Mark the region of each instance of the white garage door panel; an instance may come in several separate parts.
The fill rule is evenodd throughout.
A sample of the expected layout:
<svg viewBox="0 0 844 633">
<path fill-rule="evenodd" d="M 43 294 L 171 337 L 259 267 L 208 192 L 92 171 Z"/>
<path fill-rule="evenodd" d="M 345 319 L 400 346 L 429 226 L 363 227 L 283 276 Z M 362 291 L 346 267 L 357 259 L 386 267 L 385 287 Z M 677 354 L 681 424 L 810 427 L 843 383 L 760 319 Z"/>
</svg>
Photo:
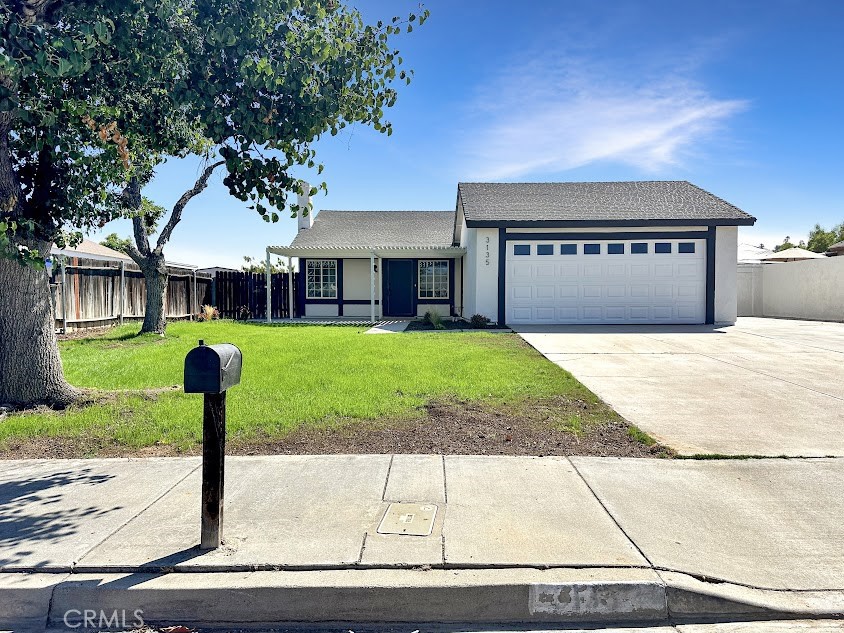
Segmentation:
<svg viewBox="0 0 844 633">
<path fill-rule="evenodd" d="M 705 240 L 633 240 L 648 243 L 648 252 L 644 254 L 631 254 L 631 241 L 577 241 L 577 255 L 561 255 L 562 241 L 508 241 L 506 257 L 506 320 L 510 323 L 703 323 L 705 319 L 705 281 L 706 275 Z M 601 254 L 584 255 L 583 243 L 600 244 Z M 537 245 L 553 243 L 554 255 L 537 255 Z M 671 253 L 655 253 L 654 242 L 671 243 Z M 608 254 L 608 243 L 624 245 L 624 254 Z M 695 253 L 679 253 L 680 242 L 695 244 Z M 515 244 L 530 246 L 530 255 L 514 255 Z"/>
</svg>

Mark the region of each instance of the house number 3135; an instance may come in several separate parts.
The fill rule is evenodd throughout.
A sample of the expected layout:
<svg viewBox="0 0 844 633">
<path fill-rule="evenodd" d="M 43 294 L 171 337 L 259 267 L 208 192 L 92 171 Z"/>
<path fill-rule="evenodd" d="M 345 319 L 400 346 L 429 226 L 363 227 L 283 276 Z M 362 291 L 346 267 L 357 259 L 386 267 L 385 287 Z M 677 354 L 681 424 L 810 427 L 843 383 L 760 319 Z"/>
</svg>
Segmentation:
<svg viewBox="0 0 844 633">
<path fill-rule="evenodd" d="M 488 266 L 490 265 L 490 248 L 489 244 L 490 242 L 490 238 L 486 236 L 485 241 L 485 265 Z"/>
</svg>

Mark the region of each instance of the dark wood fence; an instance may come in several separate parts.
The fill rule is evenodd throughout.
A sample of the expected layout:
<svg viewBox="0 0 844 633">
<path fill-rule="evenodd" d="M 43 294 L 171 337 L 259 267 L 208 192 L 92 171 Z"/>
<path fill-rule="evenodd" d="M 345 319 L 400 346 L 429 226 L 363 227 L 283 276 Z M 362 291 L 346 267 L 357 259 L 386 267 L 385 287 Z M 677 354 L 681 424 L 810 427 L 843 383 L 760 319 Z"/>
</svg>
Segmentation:
<svg viewBox="0 0 844 633">
<path fill-rule="evenodd" d="M 262 273 L 219 271 L 216 275 L 214 288 L 210 302 L 217 308 L 222 318 L 241 319 L 266 319 L 266 275 Z M 273 273 L 271 277 L 272 304 L 271 309 L 273 319 L 290 318 L 289 293 L 289 279 L 287 273 Z M 294 275 L 293 282 L 294 312 L 298 283 L 298 275 Z"/>
<path fill-rule="evenodd" d="M 60 264 L 55 266 L 51 272 L 51 284 L 56 328 L 67 331 L 97 327 L 114 324 L 124 320 L 139 320 L 144 317 L 146 294 L 145 283 L 142 272 L 131 262 L 124 263 L 124 293 L 121 302 L 121 275 L 119 263 L 69 257 L 62 277 Z M 169 277 L 165 300 L 165 313 L 168 318 L 186 318 L 196 314 L 203 303 L 210 303 L 212 278 L 205 276 L 197 275 L 195 297 L 193 273 L 177 268 L 168 268 Z"/>
</svg>

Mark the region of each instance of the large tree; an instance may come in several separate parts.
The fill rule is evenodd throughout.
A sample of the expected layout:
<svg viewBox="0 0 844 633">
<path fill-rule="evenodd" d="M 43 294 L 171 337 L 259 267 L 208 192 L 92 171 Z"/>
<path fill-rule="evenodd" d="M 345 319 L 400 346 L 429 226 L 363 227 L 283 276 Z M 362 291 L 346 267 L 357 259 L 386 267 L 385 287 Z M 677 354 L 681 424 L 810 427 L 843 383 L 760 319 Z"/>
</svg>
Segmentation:
<svg viewBox="0 0 844 633">
<path fill-rule="evenodd" d="M 829 250 L 830 246 L 836 243 L 844 240 L 844 221 L 828 230 L 817 224 L 809 233 L 807 246 L 808 250 L 819 253 L 823 253 Z"/>
<path fill-rule="evenodd" d="M 333 134 L 350 122 L 362 122 L 390 134 L 382 112 L 397 99 L 391 81 L 408 78 L 399 68 L 402 59 L 388 45 L 389 38 L 404 29 L 410 31 L 417 17 L 366 26 L 359 13 L 331 0 L 20 0 L 0 5 L 3 38 L 0 61 L 0 289 L 0 402 L 65 406 L 79 395 L 64 379 L 56 344 L 47 278 L 43 264 L 51 245 L 81 238 L 79 231 L 102 226 L 115 217 L 142 217 L 141 188 L 165 156 L 183 156 L 195 150 L 198 137 L 207 140 L 209 149 L 226 167 L 224 183 L 235 197 L 248 202 L 267 221 L 276 221 L 289 193 L 300 187 L 290 168 L 302 165 L 320 170 L 310 143 L 326 130 Z M 181 211 L 170 216 L 162 233 L 173 230 Z M 157 246 L 141 256 L 157 260 Z"/>
<path fill-rule="evenodd" d="M 81 239 L 79 231 L 100 226 L 123 213 L 118 192 L 128 173 L 154 152 L 173 153 L 184 143 L 174 126 L 173 103 L 167 101 L 165 88 L 184 76 L 185 61 L 199 41 L 185 17 L 183 0 L 21 0 L 0 3 L 0 278 L 0 402 L 64 406 L 75 400 L 79 393 L 65 381 L 57 348 L 49 286 L 44 263 L 53 242 L 61 245 Z"/>
<path fill-rule="evenodd" d="M 268 221 L 278 221 L 277 209 L 283 209 L 289 192 L 301 193 L 302 184 L 291 175 L 291 167 L 323 168 L 316 162 L 312 142 L 327 131 L 333 134 L 350 123 L 364 123 L 389 135 L 393 129 L 383 118 L 385 108 L 393 106 L 397 95 L 391 85 L 394 80 L 410 82 L 410 74 L 400 69 L 402 58 L 389 44 L 389 36 L 413 29 L 414 22 L 424 22 L 428 13 L 366 26 L 358 12 L 333 0 L 243 0 L 239 2 L 198 2 L 196 17 L 202 33 L 206 54 L 193 56 L 184 80 L 173 86 L 173 99 L 185 103 L 197 122 L 195 151 L 206 159 L 198 179 L 189 186 L 173 208 L 153 246 L 148 239 L 149 216 L 139 206 L 133 221 L 135 244 L 127 251 L 144 273 L 147 288 L 145 317 L 141 332 L 165 333 L 164 295 L 167 285 L 167 269 L 163 250 L 180 221 L 187 202 L 204 190 L 216 168 L 226 166 L 225 184 L 232 195 L 247 202 Z M 125 193 L 131 204 L 139 204 L 141 179 L 132 180 Z"/>
</svg>

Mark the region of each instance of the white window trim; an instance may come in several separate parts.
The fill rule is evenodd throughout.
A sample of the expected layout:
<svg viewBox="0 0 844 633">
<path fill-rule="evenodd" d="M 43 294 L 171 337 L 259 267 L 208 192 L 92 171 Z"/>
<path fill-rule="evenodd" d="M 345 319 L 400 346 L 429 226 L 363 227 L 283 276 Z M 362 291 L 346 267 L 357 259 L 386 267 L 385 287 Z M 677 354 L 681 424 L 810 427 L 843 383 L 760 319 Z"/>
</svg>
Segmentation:
<svg viewBox="0 0 844 633">
<path fill-rule="evenodd" d="M 450 300 L 450 273 L 451 275 L 450 263 L 448 259 L 419 259 L 417 265 L 417 300 L 423 302 L 426 300 Z M 421 267 L 423 262 L 430 262 L 434 263 L 443 262 L 445 263 L 445 290 L 446 294 L 443 296 L 422 296 L 422 288 Z M 431 292 L 433 292 L 433 285 Z M 432 279 L 433 284 L 434 279 Z"/>
<path fill-rule="evenodd" d="M 306 300 L 334 300 L 338 299 L 338 286 L 339 282 L 338 271 L 338 260 L 334 259 L 308 259 L 305 272 L 306 296 Z M 334 279 L 335 281 L 334 296 L 324 296 L 321 291 L 319 296 L 312 295 L 308 286 L 308 281 L 307 274 L 311 264 L 316 262 L 320 263 L 319 269 L 320 271 L 320 289 L 322 286 L 322 281 L 324 265 L 327 262 L 334 262 Z"/>
</svg>

